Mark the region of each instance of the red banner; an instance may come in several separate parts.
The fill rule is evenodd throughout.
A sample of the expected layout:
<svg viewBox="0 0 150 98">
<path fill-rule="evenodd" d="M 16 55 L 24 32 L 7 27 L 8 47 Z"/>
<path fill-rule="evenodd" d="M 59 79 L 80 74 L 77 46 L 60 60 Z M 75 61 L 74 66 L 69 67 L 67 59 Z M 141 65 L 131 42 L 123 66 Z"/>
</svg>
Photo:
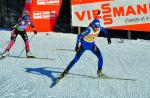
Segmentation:
<svg viewBox="0 0 150 98">
<path fill-rule="evenodd" d="M 32 20 L 38 32 L 44 32 L 53 31 L 57 20 L 58 18 L 59 13 L 62 2 L 62 0 L 26 0 L 26 2 L 24 8 L 23 15 L 28 12 L 31 18 L 31 22 Z M 28 28 L 27 31 L 31 31 L 31 28 Z"/>
</svg>

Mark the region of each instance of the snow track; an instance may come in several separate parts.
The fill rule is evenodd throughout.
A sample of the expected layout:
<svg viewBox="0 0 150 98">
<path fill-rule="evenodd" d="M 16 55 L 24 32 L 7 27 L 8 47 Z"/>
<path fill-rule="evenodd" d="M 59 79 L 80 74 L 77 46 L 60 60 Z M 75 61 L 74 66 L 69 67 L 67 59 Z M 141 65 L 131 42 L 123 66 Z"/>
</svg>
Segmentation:
<svg viewBox="0 0 150 98">
<path fill-rule="evenodd" d="M 112 44 L 110 45 L 107 44 L 107 39 L 100 37 L 96 39 L 96 43 L 102 53 L 104 60 L 103 72 L 112 77 L 119 78 L 124 78 L 122 79 L 94 79 L 87 77 L 90 76 L 96 77 L 97 65 L 97 58 L 90 51 L 86 51 L 80 59 L 70 71 L 70 73 L 56 85 L 52 88 L 50 87 L 53 82 L 66 67 L 75 56 L 75 51 L 73 51 L 76 41 L 76 35 L 72 34 L 54 33 L 50 33 L 47 36 L 44 32 L 36 35 L 31 42 L 31 51 L 35 56 L 40 57 L 54 59 L 54 60 L 35 59 L 19 58 L 8 57 L 0 61 L 0 98 L 150 98 L 150 41 L 144 40 L 124 40 L 124 43 L 119 43 L 116 41 L 120 39 L 112 39 Z M 24 47 L 24 43 L 19 35 L 14 46 L 9 54 L 17 57 Z M 9 40 L 10 36 L 10 32 L 8 31 L 0 30 L 0 46 Z M 3 52 L 6 46 L 2 47 L 4 48 L 0 48 L 0 52 Z M 28 33 L 30 39 L 33 33 Z M 137 81 L 127 80 L 122 80 L 124 79 L 133 79 Z M 25 52 L 21 55 L 25 57 Z"/>
</svg>

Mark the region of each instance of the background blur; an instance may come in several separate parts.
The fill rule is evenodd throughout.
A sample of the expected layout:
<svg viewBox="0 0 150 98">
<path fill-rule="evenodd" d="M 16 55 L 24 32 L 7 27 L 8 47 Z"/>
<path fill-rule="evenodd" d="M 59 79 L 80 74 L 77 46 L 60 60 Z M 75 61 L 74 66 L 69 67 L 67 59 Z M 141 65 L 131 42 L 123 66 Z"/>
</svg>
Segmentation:
<svg viewBox="0 0 150 98">
<path fill-rule="evenodd" d="M 25 2 L 25 0 L 0 0 L 0 28 L 2 29 L 6 28 L 10 28 L 15 21 L 17 21 L 17 20 L 22 14 Z M 71 0 L 63 0 L 62 5 L 60 10 L 60 14 L 59 14 L 56 26 L 54 31 L 57 32 L 72 33 L 77 34 L 79 30 L 79 28 L 77 27 L 72 27 L 71 24 L 71 6 L 70 4 Z M 116 30 L 108 29 L 109 33 L 110 31 L 111 37 L 115 38 L 132 39 L 141 39 L 150 40 L 150 33 L 148 32 L 134 31 L 120 30 Z M 80 28 L 80 31 L 84 30 L 86 28 Z"/>
</svg>

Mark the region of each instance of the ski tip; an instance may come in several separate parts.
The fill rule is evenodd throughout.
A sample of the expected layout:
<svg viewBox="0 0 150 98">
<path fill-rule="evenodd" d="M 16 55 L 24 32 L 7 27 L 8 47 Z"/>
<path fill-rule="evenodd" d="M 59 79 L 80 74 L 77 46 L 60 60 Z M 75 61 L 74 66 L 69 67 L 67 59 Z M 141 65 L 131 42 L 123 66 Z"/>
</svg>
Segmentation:
<svg viewBox="0 0 150 98">
<path fill-rule="evenodd" d="M 7 57 L 5 56 L 1 56 L 0 59 L 1 60 Z"/>
</svg>

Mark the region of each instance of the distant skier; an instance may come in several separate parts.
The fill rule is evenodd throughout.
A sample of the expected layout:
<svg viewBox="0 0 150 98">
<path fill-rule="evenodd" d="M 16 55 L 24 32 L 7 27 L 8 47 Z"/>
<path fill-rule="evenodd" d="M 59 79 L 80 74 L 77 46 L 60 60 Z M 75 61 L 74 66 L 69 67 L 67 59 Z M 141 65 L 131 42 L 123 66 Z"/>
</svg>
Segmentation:
<svg viewBox="0 0 150 98">
<path fill-rule="evenodd" d="M 31 26 L 34 32 L 34 34 L 37 34 L 37 32 L 34 25 L 32 21 L 30 21 L 30 16 L 29 15 L 25 15 L 20 18 L 19 19 L 11 28 L 11 40 L 6 49 L 4 53 L 2 53 L 2 56 L 7 56 L 9 53 L 9 51 L 12 47 L 13 46 L 18 35 L 19 33 L 24 41 L 26 50 L 26 56 L 29 57 L 33 57 L 31 53 L 30 52 L 30 47 L 27 34 L 26 32 L 26 28 L 29 26 Z"/>
<path fill-rule="evenodd" d="M 94 19 L 96 20 L 93 20 L 87 28 L 77 36 L 77 40 L 75 49 L 77 53 L 76 53 L 75 57 L 70 63 L 64 71 L 64 72 L 60 74 L 59 78 L 63 78 L 69 71 L 73 66 L 79 59 L 81 56 L 85 51 L 85 50 L 89 50 L 98 57 L 98 68 L 97 73 L 98 77 L 101 77 L 105 75 L 102 72 L 103 58 L 101 53 L 97 46 L 96 47 L 95 40 L 99 33 L 100 33 L 101 36 L 106 37 L 107 37 L 108 44 L 111 44 L 111 39 L 109 35 L 109 34 L 105 28 L 101 27 L 100 22 L 98 19 Z"/>
</svg>

